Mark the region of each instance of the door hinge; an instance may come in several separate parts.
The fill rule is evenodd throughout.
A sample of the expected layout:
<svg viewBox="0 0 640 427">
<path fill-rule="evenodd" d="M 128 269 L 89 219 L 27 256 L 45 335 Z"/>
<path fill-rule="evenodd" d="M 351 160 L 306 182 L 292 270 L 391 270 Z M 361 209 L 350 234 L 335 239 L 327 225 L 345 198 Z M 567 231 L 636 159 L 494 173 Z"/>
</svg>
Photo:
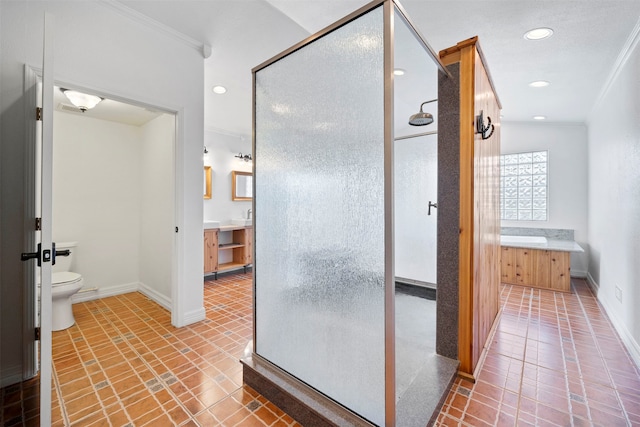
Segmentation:
<svg viewBox="0 0 640 427">
<path fill-rule="evenodd" d="M 35 340 L 38 341 L 40 340 L 40 334 L 41 336 L 40 332 L 40 330 L 41 332 L 40 327 L 36 327 L 35 330 Z"/>
<path fill-rule="evenodd" d="M 40 218 L 35 218 L 35 230 L 40 232 L 42 224 L 42 219 Z"/>
<path fill-rule="evenodd" d="M 40 107 L 36 107 L 36 120 L 38 121 L 42 121 L 42 108 Z"/>
</svg>

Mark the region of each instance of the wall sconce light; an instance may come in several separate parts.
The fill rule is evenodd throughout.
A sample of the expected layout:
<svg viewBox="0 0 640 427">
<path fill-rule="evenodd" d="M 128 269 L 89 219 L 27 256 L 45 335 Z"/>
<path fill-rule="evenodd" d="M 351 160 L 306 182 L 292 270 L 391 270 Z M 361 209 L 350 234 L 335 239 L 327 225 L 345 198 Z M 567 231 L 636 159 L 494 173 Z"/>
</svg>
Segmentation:
<svg viewBox="0 0 640 427">
<path fill-rule="evenodd" d="M 204 154 L 208 154 L 209 151 L 208 150 L 206 146 L 204 146 Z"/>
<path fill-rule="evenodd" d="M 238 158 L 243 161 L 247 162 L 252 161 L 252 157 L 251 154 L 248 154 L 244 155 L 241 153 L 237 154 L 239 155 L 233 156 L 237 158 Z"/>
<path fill-rule="evenodd" d="M 61 88 L 61 90 L 73 105 L 80 109 L 83 114 L 87 110 L 93 108 L 100 102 L 104 99 L 98 96 L 82 93 L 74 90 L 65 89 Z"/>
</svg>

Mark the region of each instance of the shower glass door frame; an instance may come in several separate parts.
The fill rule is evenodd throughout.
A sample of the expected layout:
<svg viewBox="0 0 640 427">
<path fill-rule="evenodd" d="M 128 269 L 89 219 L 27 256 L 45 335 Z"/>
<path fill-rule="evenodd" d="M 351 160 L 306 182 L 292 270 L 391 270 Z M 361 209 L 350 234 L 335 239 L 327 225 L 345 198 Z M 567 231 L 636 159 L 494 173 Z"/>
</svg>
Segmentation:
<svg viewBox="0 0 640 427">
<path fill-rule="evenodd" d="M 396 422 L 395 309 L 393 162 L 394 139 L 394 25 L 406 25 L 442 73 L 450 75 L 437 56 L 408 17 L 400 4 L 394 0 L 375 0 L 328 27 L 253 69 L 253 170 L 254 178 L 253 182 L 254 242 L 254 300 L 253 357 L 261 358 L 283 370 L 296 379 L 334 400 L 348 409 L 379 425 L 394 426 Z M 385 254 L 372 256 L 383 263 L 374 265 L 371 269 L 381 273 L 381 277 L 361 280 L 382 280 L 382 289 L 372 288 L 372 293 L 380 292 L 383 301 L 375 302 L 385 313 L 371 313 L 372 317 L 382 315 L 382 336 L 383 348 L 366 348 L 370 352 L 383 352 L 382 363 L 373 365 L 384 370 L 383 380 L 383 401 L 384 413 L 365 414 L 334 397 L 333 391 L 329 391 L 300 375 L 289 372 L 280 360 L 271 360 L 269 354 L 275 353 L 280 340 L 285 344 L 290 337 L 275 333 L 267 340 L 260 335 L 280 331 L 275 325 L 281 325 L 269 313 L 273 311 L 283 312 L 277 296 L 304 292 L 304 278 L 299 279 L 302 284 L 279 279 L 278 272 L 285 272 L 287 277 L 303 276 L 308 273 L 303 268 L 291 273 L 291 266 L 311 265 L 325 254 L 319 251 L 313 252 L 313 261 L 309 264 L 300 264 L 299 260 L 292 259 L 298 254 L 288 250 L 296 243 L 286 242 L 276 248 L 269 235 L 273 230 L 290 231 L 287 227 L 291 218 L 303 218 L 309 235 L 313 234 L 312 227 L 321 227 L 324 218 L 313 218 L 314 211 L 305 212 L 296 204 L 293 209 L 299 216 L 286 215 L 288 199 L 293 183 L 282 183 L 287 179 L 287 175 L 280 176 L 280 180 L 273 181 L 273 171 L 281 169 L 278 162 L 282 160 L 291 161 L 283 153 L 300 156 L 300 150 L 318 150 L 318 146 L 304 141 L 304 137 L 313 131 L 309 129 L 302 131 L 298 129 L 300 121 L 290 122 L 298 133 L 276 141 L 270 140 L 272 135 L 281 136 L 286 134 L 268 133 L 273 129 L 287 126 L 286 117 L 299 113 L 284 103 L 264 105 L 278 99 L 276 91 L 283 80 L 295 85 L 305 78 L 305 73 L 286 75 L 272 70 L 277 70 L 297 55 L 303 55 L 306 48 L 339 30 L 349 31 L 348 27 L 378 8 L 382 10 L 381 41 L 378 37 L 372 38 L 364 33 L 353 38 L 353 43 L 345 48 L 362 49 L 354 54 L 365 58 L 368 50 L 382 48 L 382 57 L 376 57 L 381 66 L 372 77 L 376 82 L 379 77 L 382 87 L 375 89 L 383 95 L 377 99 L 381 105 L 374 105 L 377 114 L 383 114 L 381 139 L 371 139 L 371 144 L 382 143 L 382 146 L 372 146 L 371 150 L 380 152 L 382 161 L 373 165 L 381 173 L 373 178 L 383 178 L 383 186 L 379 190 L 383 200 L 374 206 L 385 218 L 376 218 L 385 229 L 378 235 L 382 238 L 377 241 Z M 337 265 L 335 269 L 345 269 L 343 276 L 353 275 L 353 264 L 359 264 L 359 253 L 353 248 L 347 248 L 348 255 L 352 255 L 354 262 Z M 351 204 L 335 205 L 336 210 L 344 209 L 344 213 L 353 221 L 349 214 L 355 209 L 366 210 L 368 205 L 359 206 L 351 200 Z M 353 390 L 366 390 L 368 385 L 366 377 L 363 384 L 357 384 L 361 377 L 341 379 L 345 382 L 354 382 Z M 304 109 L 306 105 L 322 105 L 323 99 L 310 98 L 298 108 Z M 356 222 L 359 227 L 374 234 L 378 223 L 361 224 Z M 349 85 L 338 86 L 333 89 L 349 99 Z M 313 176 L 314 169 L 306 170 L 308 182 L 320 184 L 321 180 Z M 371 105 L 360 104 L 346 107 L 355 115 L 360 108 L 367 108 Z M 315 316 L 328 318 L 333 315 L 333 307 Z M 273 217 L 276 208 L 281 209 L 283 218 Z M 279 253 L 280 259 L 270 258 L 268 251 Z M 364 264 L 370 268 L 370 256 L 366 254 Z M 367 177 L 356 176 L 354 181 L 366 181 Z M 269 200 L 276 200 L 281 206 L 271 206 Z M 300 85 L 300 93 L 306 93 L 306 85 Z M 287 355 L 295 358 L 296 348 Z M 301 237 L 297 228 L 293 239 Z M 340 230 L 340 224 L 333 224 L 334 230 Z M 344 396 L 355 392 L 342 390 Z M 351 70 L 345 66 L 343 73 L 348 74 Z M 289 175 L 300 176 L 296 169 Z M 329 127 L 332 123 L 315 123 L 321 125 Z M 312 218 L 305 218 L 301 212 L 307 213 Z M 342 122 L 349 121 L 346 116 L 340 118 Z M 300 105 L 299 100 L 294 100 L 294 105 Z M 317 114 L 308 115 L 317 120 Z M 316 186 L 309 186 L 312 190 L 316 192 Z M 300 166 L 290 163 L 294 169 Z M 313 120 L 308 120 L 309 125 L 314 124 Z M 356 306 L 359 299 L 353 298 Z M 269 81 L 276 81 L 269 87 Z M 292 148 L 286 147 L 285 140 Z M 307 84 L 316 83 L 312 79 Z M 363 365 L 370 360 L 362 360 Z M 329 377 L 332 372 L 324 372 Z M 278 123 L 278 117 L 284 118 Z M 357 273 L 368 270 L 364 268 Z"/>
</svg>

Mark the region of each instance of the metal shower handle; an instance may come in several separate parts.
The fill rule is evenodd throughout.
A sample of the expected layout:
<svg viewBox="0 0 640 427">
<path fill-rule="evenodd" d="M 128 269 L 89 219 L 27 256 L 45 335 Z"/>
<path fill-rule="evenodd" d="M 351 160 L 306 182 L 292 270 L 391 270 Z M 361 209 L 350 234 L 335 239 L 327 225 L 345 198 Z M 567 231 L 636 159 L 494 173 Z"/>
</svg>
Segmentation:
<svg viewBox="0 0 640 427">
<path fill-rule="evenodd" d="M 434 203 L 430 201 L 429 200 L 428 211 L 428 215 L 431 215 L 431 209 L 432 207 L 437 209 L 438 205 L 437 207 L 437 203 L 438 202 Z"/>
</svg>

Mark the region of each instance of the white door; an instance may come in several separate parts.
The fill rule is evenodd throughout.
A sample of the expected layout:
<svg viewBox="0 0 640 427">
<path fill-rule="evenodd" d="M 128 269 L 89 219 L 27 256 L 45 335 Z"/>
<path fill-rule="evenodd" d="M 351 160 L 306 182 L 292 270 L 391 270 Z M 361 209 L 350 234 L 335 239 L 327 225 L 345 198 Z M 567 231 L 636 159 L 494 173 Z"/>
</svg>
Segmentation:
<svg viewBox="0 0 640 427">
<path fill-rule="evenodd" d="M 52 186 L 53 106 L 53 16 L 46 14 L 44 21 L 44 41 L 41 83 L 32 69 L 25 67 L 25 98 L 30 125 L 27 137 L 27 154 L 25 196 L 25 251 L 22 255 L 22 260 L 31 263 L 25 276 L 25 316 L 23 328 L 25 352 L 22 375 L 25 379 L 35 376 L 40 370 L 40 426 L 51 426 L 52 334 L 51 265 L 54 256 L 52 241 Z M 40 327 L 40 359 L 38 363 L 37 343 L 34 332 L 38 322 Z M 40 124 L 36 118 L 36 106 L 41 105 Z M 36 285 L 40 280 L 40 294 L 39 299 Z"/>
</svg>

